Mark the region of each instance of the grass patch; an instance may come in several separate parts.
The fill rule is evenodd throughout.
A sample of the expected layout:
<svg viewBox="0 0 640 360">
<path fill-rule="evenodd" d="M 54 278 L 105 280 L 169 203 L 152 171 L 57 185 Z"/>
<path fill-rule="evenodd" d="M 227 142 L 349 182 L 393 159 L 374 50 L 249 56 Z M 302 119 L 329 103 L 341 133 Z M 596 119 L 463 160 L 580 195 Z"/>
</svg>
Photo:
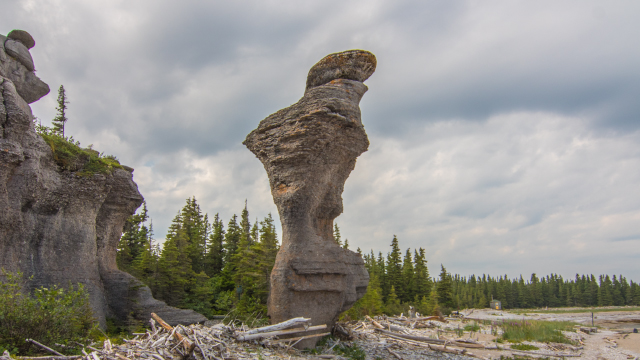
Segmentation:
<svg viewBox="0 0 640 360">
<path fill-rule="evenodd" d="M 560 332 L 562 331 L 572 331 L 575 323 L 571 322 L 537 321 L 507 321 L 502 323 L 503 333 L 501 338 L 504 340 L 517 343 L 527 341 L 566 343 L 570 344 L 573 343 Z"/>
<path fill-rule="evenodd" d="M 510 349 L 521 350 L 539 350 L 539 348 L 533 345 L 525 344 L 514 344 L 510 346 L 512 348 Z"/>
<path fill-rule="evenodd" d="M 366 354 L 363 349 L 360 348 L 356 343 L 348 344 L 344 343 L 340 343 L 333 348 L 333 351 L 337 354 L 341 355 L 349 359 L 356 360 L 365 360 Z"/>
<path fill-rule="evenodd" d="M 473 323 L 465 325 L 464 327 L 464 331 L 470 331 L 468 332 L 474 331 L 472 332 L 477 332 L 480 330 L 480 326 L 476 323 L 474 321 Z"/>
<path fill-rule="evenodd" d="M 79 146 L 79 142 L 73 140 L 73 137 L 65 138 L 55 133 L 46 131 L 38 132 L 52 150 L 55 162 L 61 169 L 75 172 L 79 175 L 84 176 L 88 176 L 99 173 L 104 174 L 111 174 L 115 168 L 123 168 L 115 157 L 109 155 L 105 156 L 94 150 L 90 149 L 84 149 Z"/>
<path fill-rule="evenodd" d="M 365 360 L 366 354 L 363 349 L 359 347 L 357 343 L 346 343 L 338 342 L 332 349 L 333 352 L 349 359 L 356 360 Z M 336 343 L 336 338 L 332 335 L 326 335 L 318 341 L 315 348 L 311 349 L 307 349 L 303 350 L 303 353 L 311 354 L 316 355 L 322 354 L 323 351 L 329 347 L 330 343 Z"/>
</svg>

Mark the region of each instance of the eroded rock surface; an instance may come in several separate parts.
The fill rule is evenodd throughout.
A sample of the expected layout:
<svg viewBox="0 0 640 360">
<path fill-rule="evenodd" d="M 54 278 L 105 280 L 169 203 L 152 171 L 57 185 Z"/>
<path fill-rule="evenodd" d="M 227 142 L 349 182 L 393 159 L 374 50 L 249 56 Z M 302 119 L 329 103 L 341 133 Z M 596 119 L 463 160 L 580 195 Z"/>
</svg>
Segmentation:
<svg viewBox="0 0 640 360">
<path fill-rule="evenodd" d="M 359 102 L 368 88 L 362 83 L 375 71 L 376 60 L 374 55 L 367 51 L 354 50 L 328 55 L 313 66 L 309 72 L 305 94 L 298 102 L 267 117 L 247 137 L 244 143 L 262 162 L 268 174 L 272 195 L 277 206 L 283 229 L 283 239 L 271 277 L 271 287 L 268 310 L 273 323 L 300 316 L 309 317 L 314 325 L 327 324 L 332 327 L 340 313 L 348 309 L 366 292 L 369 276 L 360 255 L 337 245 L 333 237 L 333 220 L 343 212 L 342 197 L 345 182 L 356 163 L 356 158 L 368 148 L 369 142 L 361 121 Z M 314 346 L 317 338 L 301 342 L 300 347 Z"/>
<path fill-rule="evenodd" d="M 93 311 L 104 326 L 106 316 L 125 321 L 136 319 L 148 321 L 150 312 L 155 312 L 170 323 L 192 323 L 207 320 L 203 316 L 190 310 L 175 309 L 153 298 L 148 288 L 129 274 L 118 270 L 115 262 L 117 245 L 126 219 L 135 212 L 143 200 L 129 171 L 117 168 L 109 175 L 99 174 L 80 176 L 74 171 L 63 170 L 55 163 L 51 147 L 34 131 L 33 116 L 29 104 L 49 93 L 49 87 L 8 50 L 7 42 L 27 52 L 23 58 L 31 59 L 27 46 L 35 44 L 29 33 L 13 31 L 14 36 L 19 42 L 0 35 L 0 267 L 9 272 L 19 271 L 34 278 L 29 284 L 33 287 L 82 283 L 89 292 Z"/>
</svg>

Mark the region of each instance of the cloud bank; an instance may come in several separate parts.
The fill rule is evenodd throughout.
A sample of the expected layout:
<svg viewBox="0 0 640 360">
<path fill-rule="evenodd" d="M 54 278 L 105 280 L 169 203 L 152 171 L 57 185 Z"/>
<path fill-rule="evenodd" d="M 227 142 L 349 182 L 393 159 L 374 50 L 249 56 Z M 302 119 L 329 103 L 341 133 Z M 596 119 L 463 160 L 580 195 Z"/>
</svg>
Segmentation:
<svg viewBox="0 0 640 360">
<path fill-rule="evenodd" d="M 33 105 L 34 112 L 46 125 L 55 115 L 55 90 L 63 83 L 70 98 L 68 131 L 84 145 L 91 144 L 136 169 L 133 176 L 148 204 L 157 238 L 163 238 L 170 222 L 189 196 L 195 196 L 208 214 L 219 213 L 226 221 L 248 201 L 252 218 L 276 212 L 262 165 L 240 142 L 266 116 L 297 101 L 302 95 L 308 69 L 326 54 L 353 48 L 371 50 L 378 58 L 378 71 L 366 82 L 370 89 L 361 102 L 363 121 L 371 141 L 371 149 L 360 158 L 344 190 L 345 213 L 336 220 L 353 248 L 387 252 L 393 233 L 399 236 L 401 248 L 425 247 L 433 273 L 442 262 L 450 271 L 463 274 L 537 274 L 616 273 L 640 281 L 640 180 L 640 49 L 637 45 L 639 3 L 601 4 L 595 1 L 515 3 L 506 1 L 427 3 L 404 1 L 246 1 L 228 2 L 112 1 L 108 2 L 24 0 L 3 2 L 0 20 L 2 35 L 15 28 L 28 30 L 38 42 L 32 52 L 39 75 L 54 91 Z"/>
</svg>

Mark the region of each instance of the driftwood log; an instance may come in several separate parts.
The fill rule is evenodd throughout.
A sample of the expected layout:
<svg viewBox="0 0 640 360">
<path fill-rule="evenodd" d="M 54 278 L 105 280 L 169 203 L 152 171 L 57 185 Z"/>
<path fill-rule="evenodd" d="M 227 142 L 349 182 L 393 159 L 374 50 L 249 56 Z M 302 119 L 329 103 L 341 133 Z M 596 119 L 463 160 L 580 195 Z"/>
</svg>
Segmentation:
<svg viewBox="0 0 640 360">
<path fill-rule="evenodd" d="M 243 334 L 247 335 L 260 333 L 271 332 L 288 329 L 294 327 L 304 325 L 305 327 L 309 326 L 310 318 L 298 317 L 276 324 L 249 330 Z"/>
<path fill-rule="evenodd" d="M 388 331 L 380 329 L 375 330 L 387 336 L 394 337 L 398 337 L 402 339 L 406 339 L 433 344 L 437 344 L 450 345 L 459 347 L 470 348 L 484 348 L 484 345 L 480 344 L 467 343 L 455 341 L 450 341 L 439 339 L 434 339 L 418 336 L 402 334 Z"/>
<path fill-rule="evenodd" d="M 327 328 L 326 324 L 321 325 L 312 326 L 305 328 L 298 328 L 286 330 L 273 331 L 269 332 L 253 333 L 247 332 L 241 333 L 236 335 L 236 340 L 241 341 L 246 341 L 266 338 L 276 336 L 284 335 L 288 335 L 325 329 Z"/>
<path fill-rule="evenodd" d="M 313 334 L 299 337 L 274 340 L 270 341 L 271 344 L 289 342 L 294 342 L 290 345 L 292 346 L 301 341 L 306 339 L 310 339 L 318 337 L 322 337 L 330 334 L 330 332 L 324 332 L 326 333 Z"/>
<path fill-rule="evenodd" d="M 83 358 L 83 356 L 82 355 L 78 355 L 66 356 L 62 355 L 64 356 L 50 356 L 30 357 L 19 357 L 20 360 L 74 360 Z"/>
<path fill-rule="evenodd" d="M 196 346 L 196 344 L 191 342 L 186 338 L 180 334 L 176 331 L 172 331 L 175 329 L 168 324 L 155 313 L 151 313 L 151 316 L 164 328 L 168 331 L 170 331 L 173 335 L 183 346 L 188 356 L 192 353 Z"/>
<path fill-rule="evenodd" d="M 26 343 L 27 342 L 31 343 L 41 348 L 58 356 L 66 356 L 62 354 L 40 343 L 32 339 L 26 339 Z"/>
<path fill-rule="evenodd" d="M 537 352 L 531 351 L 515 350 L 509 349 L 510 352 L 523 355 L 528 355 L 528 356 L 532 355 L 557 357 L 579 357 L 583 354 L 581 352 L 577 354 L 558 353 L 546 352 Z"/>
</svg>

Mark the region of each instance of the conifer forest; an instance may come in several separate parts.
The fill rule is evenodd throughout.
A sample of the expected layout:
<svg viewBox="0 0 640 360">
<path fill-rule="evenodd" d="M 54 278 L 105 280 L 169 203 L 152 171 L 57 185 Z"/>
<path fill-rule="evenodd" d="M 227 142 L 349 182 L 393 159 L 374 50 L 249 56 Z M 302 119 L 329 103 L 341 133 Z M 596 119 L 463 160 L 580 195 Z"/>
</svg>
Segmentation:
<svg viewBox="0 0 640 360">
<path fill-rule="evenodd" d="M 266 316 L 266 304 L 269 292 L 270 276 L 279 247 L 278 234 L 271 214 L 252 224 L 246 203 L 239 216 L 233 215 L 227 222 L 217 214 L 211 218 L 201 210 L 196 197 L 188 199 L 169 227 L 165 241 L 161 246 L 153 239 L 153 229 L 146 205 L 127 220 L 117 253 L 117 262 L 120 269 L 129 272 L 150 287 L 155 297 L 173 306 L 192 309 L 206 316 L 223 315 L 232 312 L 238 315 Z M 504 309 L 576 306 L 603 306 L 640 305 L 640 284 L 619 275 L 578 275 L 568 280 L 556 274 L 538 277 L 535 273 L 527 278 L 510 278 L 506 275 L 496 277 L 484 274 L 464 276 L 450 273 L 440 264 L 439 275 L 431 276 L 428 267 L 428 255 L 423 248 L 401 250 L 398 238 L 393 236 L 388 254 L 357 251 L 363 256 L 370 280 L 366 295 L 342 316 L 346 318 L 358 318 L 365 315 L 394 314 L 408 311 L 411 305 L 421 314 L 438 314 L 466 308 L 487 308 L 492 299 L 500 300 Z M 334 227 L 334 240 L 342 247 L 349 248 L 348 239 L 343 240 L 337 223 Z"/>
</svg>

